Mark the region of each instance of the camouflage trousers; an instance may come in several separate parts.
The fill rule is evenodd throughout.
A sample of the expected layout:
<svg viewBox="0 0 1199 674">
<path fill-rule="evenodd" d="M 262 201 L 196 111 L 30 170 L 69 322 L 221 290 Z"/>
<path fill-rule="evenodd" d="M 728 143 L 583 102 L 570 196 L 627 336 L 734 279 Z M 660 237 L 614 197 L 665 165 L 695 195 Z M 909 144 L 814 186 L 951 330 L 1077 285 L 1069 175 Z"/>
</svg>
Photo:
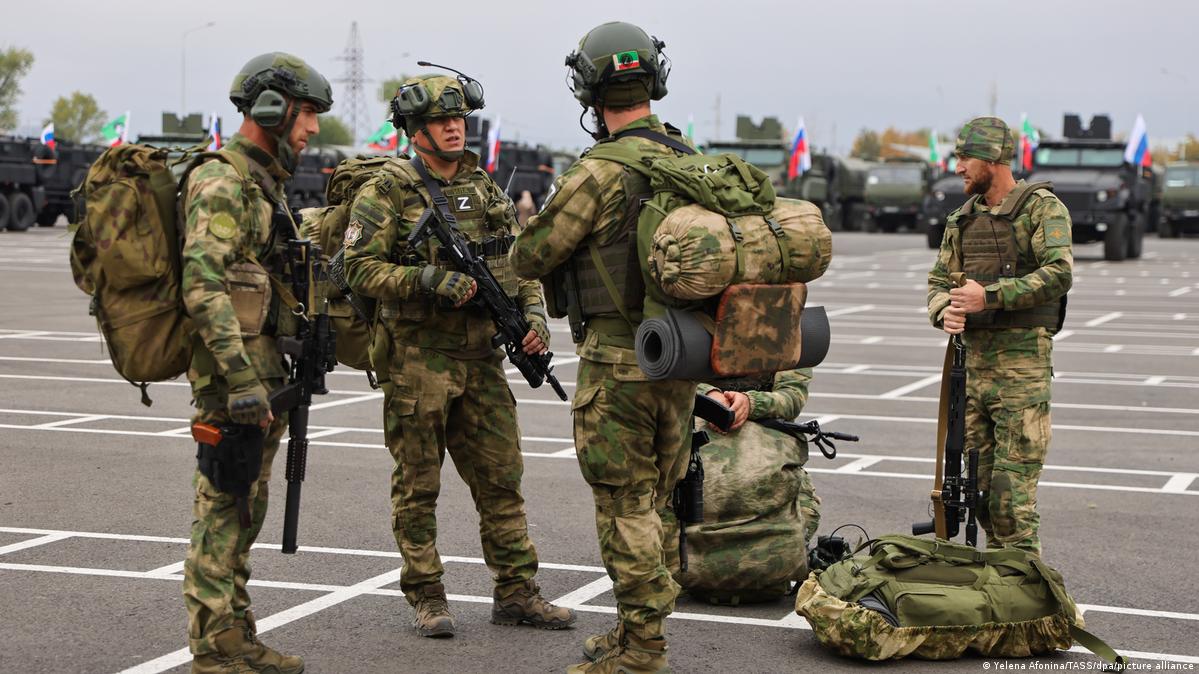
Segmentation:
<svg viewBox="0 0 1199 674">
<path fill-rule="evenodd" d="M 209 479 L 196 470 L 193 477 L 195 492 L 190 543 L 184 566 L 183 594 L 188 614 L 189 648 L 193 654 L 199 655 L 217 652 L 211 637 L 233 626 L 234 619 L 243 617 L 251 602 L 246 587 L 251 574 L 249 552 L 259 533 L 266 515 L 272 463 L 288 423 L 286 414 L 273 421 L 265 433 L 262 466 L 257 482 L 251 486 L 249 494 L 251 525 L 249 529 L 241 529 L 234 496 L 216 490 Z M 227 410 L 200 408 L 192 421 L 219 425 L 229 423 Z M 273 390 L 283 383 L 279 380 L 265 380 L 267 390 Z"/>
<path fill-rule="evenodd" d="M 536 575 L 537 554 L 528 534 L 523 498 L 520 489 L 523 470 L 515 405 L 499 356 L 473 360 L 462 360 L 417 347 L 393 345 L 389 366 L 389 379 L 383 384 L 385 441 L 396 463 L 391 478 L 392 529 L 404 561 L 400 586 L 412 603 L 421 587 L 439 581 L 445 572 L 436 547 L 437 526 L 435 512 L 445 454 L 447 448 L 458 473 L 468 486 L 480 518 L 480 534 L 484 559 L 501 596 Z"/>
<path fill-rule="evenodd" d="M 819 527 L 821 499 L 815 492 L 814 485 L 809 472 L 800 466 L 799 471 L 799 491 L 797 502 L 804 521 L 804 542 L 811 545 Z"/>
<path fill-rule="evenodd" d="M 675 483 L 685 474 L 696 383 L 687 381 L 646 382 L 636 365 L 612 365 L 581 359 L 579 367 L 576 393 L 572 404 L 574 439 L 582 476 L 591 487 L 596 506 L 596 524 L 602 561 L 613 583 L 619 618 L 627 630 L 645 639 L 664 635 L 663 619 L 672 612 L 679 589 L 668 568 L 663 545 L 663 516 L 668 517 L 668 501 Z"/>
<path fill-rule="evenodd" d="M 978 509 L 980 526 L 987 532 L 987 547 L 994 548 L 1010 545 L 1039 554 L 1041 549 L 1038 536 L 1039 516 L 1036 510 L 1036 491 L 1051 438 L 1050 403 L 1051 368 L 1046 367 L 1006 370 L 970 368 L 967 375 L 966 446 L 979 448 L 979 487 L 986 502 Z"/>
</svg>

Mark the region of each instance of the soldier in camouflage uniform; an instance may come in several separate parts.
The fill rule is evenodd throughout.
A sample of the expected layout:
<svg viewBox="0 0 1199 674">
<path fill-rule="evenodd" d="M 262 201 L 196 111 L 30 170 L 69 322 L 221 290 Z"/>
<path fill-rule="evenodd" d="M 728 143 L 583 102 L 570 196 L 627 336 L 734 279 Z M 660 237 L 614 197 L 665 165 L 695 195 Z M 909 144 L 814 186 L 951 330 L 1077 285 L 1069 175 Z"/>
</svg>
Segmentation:
<svg viewBox="0 0 1199 674">
<path fill-rule="evenodd" d="M 249 60 L 233 82 L 230 98 L 244 116 L 240 130 L 220 152 L 222 159 L 205 160 L 188 175 L 181 206 L 185 219 L 182 277 L 183 298 L 197 334 L 189 376 L 197 409 L 194 422 L 221 426 L 229 423 L 265 427 L 261 469 L 248 492 L 250 527 L 240 525 L 237 498 L 216 488 L 213 469 L 203 457 L 194 477 L 194 516 L 183 591 L 189 617 L 189 646 L 194 655 L 192 672 L 270 672 L 292 674 L 303 671 L 303 660 L 267 648 L 259 642 L 246 588 L 250 574 L 249 553 L 266 515 L 271 464 L 287 425 L 287 416 L 271 416 L 267 393 L 283 385 L 287 372 L 275 342 L 276 335 L 294 334 L 296 326 L 290 311 L 271 290 L 268 274 L 281 281 L 283 245 L 299 235 L 289 218 L 273 222 L 272 213 L 287 213 L 284 187 L 309 136 L 320 130 L 316 116 L 332 107 L 331 89 L 325 78 L 297 57 L 272 52 Z M 232 466 L 215 469 L 228 474 Z"/>
<path fill-rule="evenodd" d="M 373 363 L 383 374 L 385 439 L 396 465 L 391 479 L 392 529 L 405 563 L 400 586 L 415 610 L 414 628 L 424 637 L 452 636 L 454 628 L 441 579 L 444 571 L 437 549 L 435 508 L 446 449 L 462 479 L 468 484 L 479 515 L 483 555 L 495 582 L 492 622 L 503 625 L 531 624 L 546 629 L 563 629 L 575 621 L 574 612 L 545 602 L 533 578 L 537 569 L 537 554 L 529 538 L 520 486 L 523 473 L 515 401 L 507 383 L 500 352 L 489 343 L 496 330 L 484 307 L 468 303 L 477 287 L 473 280 L 452 268 L 434 239 L 415 248 L 408 242 L 415 222 L 434 203 L 414 164 L 420 161 L 445 194 L 463 236 L 523 309 L 532 328 L 524 340 L 525 353 L 545 353 L 549 339 L 540 289 L 536 283 L 518 281 L 508 268 L 506 254 L 517 226 L 512 202 L 478 164 L 478 156 L 465 150 L 465 116 L 483 106 L 482 88 L 475 79 L 428 75 L 405 80 L 392 104 L 394 125 L 407 131 L 419 158 L 391 160 L 356 193 L 345 236 L 347 279 L 354 291 L 381 301 Z"/>
<path fill-rule="evenodd" d="M 990 548 L 1011 545 L 1040 554 L 1036 489 L 1050 441 L 1050 400 L 1052 339 L 1064 320 L 1066 294 L 1072 283 L 1071 219 L 1049 183 L 1015 182 L 1009 169 L 1015 146 L 1013 134 L 1001 119 L 983 116 L 964 125 L 954 151 L 959 160 L 956 172 L 964 178 L 966 191 L 973 196 L 949 217 L 941 250 L 929 276 L 928 310 L 931 323 L 951 335 L 962 334 L 967 352 L 967 447 L 979 448 L 979 487 L 986 500 L 978 515 Z M 963 272 L 966 284 L 958 288 L 951 276 Z"/>
<path fill-rule="evenodd" d="M 583 651 L 590 662 L 571 668 L 572 672 L 655 672 L 667 670 L 664 618 L 672 611 L 679 590 L 664 560 L 662 518 L 671 490 L 685 472 L 696 381 L 649 381 L 637 365 L 633 336 L 645 310 L 643 278 L 636 257 L 635 226 L 640 198 L 649 196 L 648 180 L 618 163 L 585 156 L 557 178 L 539 214 L 531 218 L 512 249 L 510 260 L 517 274 L 526 279 L 542 279 L 552 298 L 549 309 L 554 316 L 569 316 L 580 362 L 573 403 L 574 437 L 582 474 L 594 493 L 600 551 L 618 602 L 618 624 L 609 633 L 588 638 Z M 612 22 L 593 29 L 568 58 L 575 98 L 595 111 L 596 140 L 624 144 L 647 157 L 677 154 L 670 145 L 685 142 L 681 134 L 651 113 L 649 102 L 665 96 L 668 63 L 661 54 L 662 43 L 631 24 Z M 648 132 L 660 141 L 635 135 Z"/>
</svg>

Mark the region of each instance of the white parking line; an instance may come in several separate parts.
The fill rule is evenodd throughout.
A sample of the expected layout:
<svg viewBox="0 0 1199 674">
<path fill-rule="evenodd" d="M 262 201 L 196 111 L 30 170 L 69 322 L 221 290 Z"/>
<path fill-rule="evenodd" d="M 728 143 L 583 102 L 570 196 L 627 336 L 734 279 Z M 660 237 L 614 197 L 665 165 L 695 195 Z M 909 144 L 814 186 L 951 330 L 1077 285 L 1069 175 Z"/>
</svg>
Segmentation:
<svg viewBox="0 0 1199 674">
<path fill-rule="evenodd" d="M 0 555 L 36 547 L 63 540 L 70 537 L 73 534 L 66 532 L 56 532 L 52 533 L 48 533 L 40 537 L 0 547 Z"/>
<path fill-rule="evenodd" d="M 911 392 L 924 388 L 934 383 L 940 382 L 941 378 L 941 374 L 934 374 L 926 377 L 910 384 L 893 389 L 878 396 L 879 399 L 895 399 L 900 398 Z"/>
<path fill-rule="evenodd" d="M 1171 291 L 1167 293 L 1167 296 L 1172 298 L 1180 296 L 1191 292 L 1193 288 L 1190 286 L 1184 286 Z"/>
<path fill-rule="evenodd" d="M 1123 313 L 1118 311 L 1109 313 L 1094 319 L 1092 319 L 1084 323 L 1084 326 L 1089 328 L 1098 326 L 1111 321 L 1118 319 L 1123 316 Z"/>
</svg>

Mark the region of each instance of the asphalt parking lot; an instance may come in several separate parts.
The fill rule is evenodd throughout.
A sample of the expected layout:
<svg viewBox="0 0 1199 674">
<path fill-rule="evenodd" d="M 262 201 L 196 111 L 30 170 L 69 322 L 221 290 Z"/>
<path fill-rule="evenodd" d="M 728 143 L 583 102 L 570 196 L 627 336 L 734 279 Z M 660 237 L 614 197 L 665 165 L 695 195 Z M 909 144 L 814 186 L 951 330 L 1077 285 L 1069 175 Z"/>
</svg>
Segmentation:
<svg viewBox="0 0 1199 674">
<path fill-rule="evenodd" d="M 0 672 L 186 672 L 186 620 L 180 589 L 190 521 L 194 446 L 188 434 L 189 390 L 185 381 L 152 385 L 152 408 L 113 371 L 67 266 L 63 227 L 0 234 L 0 642 Z M 1107 264 L 1098 245 L 1078 246 L 1068 317 L 1055 345 L 1053 439 L 1039 494 L 1045 560 L 1061 570 L 1092 631 L 1145 668 L 1199 668 L 1199 404 L 1199 240 L 1146 239 L 1143 259 Z M 465 486 L 447 463 L 439 512 L 439 544 L 459 633 L 450 640 L 421 639 L 408 628 L 411 612 L 398 589 L 401 561 L 391 536 L 388 488 L 392 460 L 382 444 L 381 398 L 358 372 L 339 369 L 330 379 L 332 392 L 312 407 L 309 466 L 296 556 L 280 554 L 282 507 L 275 499 L 253 559 L 252 597 L 265 642 L 305 657 L 310 672 L 551 672 L 578 662 L 583 637 L 609 628 L 615 607 L 596 545 L 592 500 L 575 463 L 568 405 L 509 371 L 520 414 L 528 518 L 542 564 L 538 579 L 547 597 L 580 611 L 576 630 L 553 632 L 489 625 L 490 577 L 480 558 L 476 516 Z M 815 452 L 808 466 L 824 503 L 822 534 L 851 521 L 874 535 L 904 531 L 925 516 L 933 466 L 937 390 L 945 336 L 927 325 L 924 278 L 934 256 L 920 236 L 837 233 L 830 273 L 810 286 L 809 303 L 827 307 L 834 333 L 832 351 L 816 373 L 803 417 L 863 438 L 830 461 Z M 683 599 L 668 624 L 675 672 L 861 671 L 865 666 L 824 652 L 790 601 L 729 608 Z M 553 325 L 557 375 L 572 394 L 577 362 L 564 324 Z M 906 661 L 886 665 L 898 671 L 981 671 L 1001 663 L 972 658 L 950 663 Z M 1077 649 L 1037 660 L 1008 662 L 1008 668 L 1083 668 L 1097 659 Z M 284 492 L 280 455 L 271 488 L 277 500 Z"/>
</svg>

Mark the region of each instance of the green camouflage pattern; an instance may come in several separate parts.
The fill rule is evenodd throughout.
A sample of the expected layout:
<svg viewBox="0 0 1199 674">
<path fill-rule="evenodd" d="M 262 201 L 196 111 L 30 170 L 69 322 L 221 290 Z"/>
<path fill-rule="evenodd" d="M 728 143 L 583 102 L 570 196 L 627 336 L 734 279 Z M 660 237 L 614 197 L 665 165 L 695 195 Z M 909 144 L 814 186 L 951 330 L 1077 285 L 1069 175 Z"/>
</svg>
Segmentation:
<svg viewBox="0 0 1199 674">
<path fill-rule="evenodd" d="M 581 38 L 576 53 L 580 61 L 571 68 L 591 95 L 582 97 L 577 89 L 575 96 L 585 105 L 595 105 L 599 100 L 607 107 L 626 107 L 651 101 L 654 81 L 651 68 L 646 68 L 644 64 L 656 64 L 658 53 L 650 36 L 642 29 L 632 24 L 613 21 L 594 28 Z M 604 71 L 612 69 L 602 90 L 598 86 Z M 622 69 L 616 70 L 617 63 L 621 63 Z M 630 59 L 630 52 L 635 52 L 635 57 Z"/>
<path fill-rule="evenodd" d="M 980 453 L 979 481 L 988 503 L 979 515 L 990 547 L 1008 544 L 1039 553 L 1036 488 L 1051 439 L 1050 418 L 1053 330 L 1042 328 L 971 329 L 969 314 L 963 340 L 966 347 L 968 401 L 966 425 L 968 446 L 978 446 Z M 1033 261 L 1037 268 L 1028 275 L 1002 278 L 984 287 L 998 298 L 987 309 L 1024 309 L 1058 301 L 1072 287 L 1072 255 L 1069 212 L 1057 197 L 1048 191 L 1039 191 L 1026 202 L 1011 224 L 1020 259 Z M 950 274 L 965 267 L 961 252 L 961 230 L 956 224 L 962 213 L 951 214 L 937 260 L 928 276 L 928 309 L 931 323 L 940 329 L 943 312 L 949 305 Z"/>
<path fill-rule="evenodd" d="M 686 472 L 695 382 L 672 380 L 647 382 L 636 365 L 602 363 L 583 358 L 579 364 L 576 393 L 572 402 L 575 447 L 582 475 L 591 488 L 596 506 L 596 525 L 601 555 L 618 605 L 618 616 L 626 631 L 646 640 L 664 635 L 664 618 L 672 612 L 679 589 L 664 558 L 664 520 L 673 520 L 668 501 L 675 484 Z"/>
<path fill-rule="evenodd" d="M 777 372 L 763 390 L 743 389 L 736 380 L 725 380 L 699 385 L 701 394 L 716 390 L 739 391 L 751 398 L 750 422 L 725 435 L 708 427 L 710 441 L 700 449 L 704 467 L 705 522 L 687 526 L 688 571 L 672 568 L 675 580 L 692 595 L 719 604 L 736 604 L 777 599 L 808 574 L 806 545 L 818 529 L 820 500 L 804 467 L 808 459 L 808 443 L 752 422 L 758 418 L 794 419 L 807 399 L 811 368 Z M 668 548 L 678 547 L 677 528 L 667 539 Z M 669 551 L 668 559 L 677 559 L 677 552 Z"/>
<path fill-rule="evenodd" d="M 960 129 L 955 145 L 954 154 L 959 157 L 972 157 L 995 163 L 1010 164 L 1015 152 L 1016 140 L 1012 131 L 1004 121 L 997 117 L 986 116 L 976 118 L 968 122 Z"/>
<path fill-rule="evenodd" d="M 1083 617 L 1066 591 L 1061 575 L 1033 554 L 1011 549 L 981 555 L 968 546 L 903 536 L 885 536 L 875 541 L 868 551 L 809 576 L 797 592 L 796 611 L 808 620 L 821 644 L 843 656 L 875 660 L 897 659 L 910 656 L 934 660 L 957 659 L 969 650 L 983 657 L 1030 657 L 1072 647 L 1071 626 L 1084 627 Z M 856 603 L 867 594 L 884 603 L 898 619 L 899 627 L 891 626 L 879 613 Z"/>
<path fill-rule="evenodd" d="M 537 571 L 537 554 L 528 534 L 524 503 L 520 488 L 523 470 L 515 402 L 498 355 L 481 359 L 462 359 L 392 339 L 388 356 L 389 378 L 383 382 L 385 442 L 396 463 L 391 477 L 392 531 L 404 560 L 400 587 L 414 606 L 421 588 L 439 582 L 445 572 L 437 549 L 436 501 L 440 490 L 441 468 L 447 449 L 457 471 L 469 487 L 480 517 L 480 534 L 484 559 L 492 573 L 498 597 L 518 591 Z M 394 326 L 384 322 L 384 330 Z"/>
<path fill-rule="evenodd" d="M 723 377 L 778 371 L 785 368 L 792 368 L 802 360 L 802 340 L 801 319 L 807 296 L 807 288 L 803 283 L 786 285 L 732 285 L 719 297 L 709 358 L 712 372 Z"/>
<path fill-rule="evenodd" d="M 281 52 L 271 52 L 254 57 L 243 66 L 233 80 L 230 87 L 230 100 L 237 106 L 239 111 L 247 112 L 254 102 L 253 98 L 243 87 L 247 78 L 258 76 L 265 81 L 259 83 L 259 89 L 264 88 L 275 89 L 293 97 L 309 101 L 315 105 L 320 113 L 328 112 L 332 108 L 333 101 L 330 84 L 325 77 L 297 56 Z M 290 73 L 290 77 L 270 73 L 271 69 Z"/>
<path fill-rule="evenodd" d="M 463 117 L 473 112 L 466 102 L 464 86 L 457 78 L 445 75 L 430 74 L 407 78 L 400 86 L 401 90 L 411 86 L 419 86 L 424 88 L 430 98 L 430 107 L 420 115 L 418 119 L 432 119 L 450 117 Z M 446 100 L 453 100 L 455 104 L 447 108 L 442 99 L 447 90 L 457 93 L 455 97 L 452 93 Z"/>
</svg>

